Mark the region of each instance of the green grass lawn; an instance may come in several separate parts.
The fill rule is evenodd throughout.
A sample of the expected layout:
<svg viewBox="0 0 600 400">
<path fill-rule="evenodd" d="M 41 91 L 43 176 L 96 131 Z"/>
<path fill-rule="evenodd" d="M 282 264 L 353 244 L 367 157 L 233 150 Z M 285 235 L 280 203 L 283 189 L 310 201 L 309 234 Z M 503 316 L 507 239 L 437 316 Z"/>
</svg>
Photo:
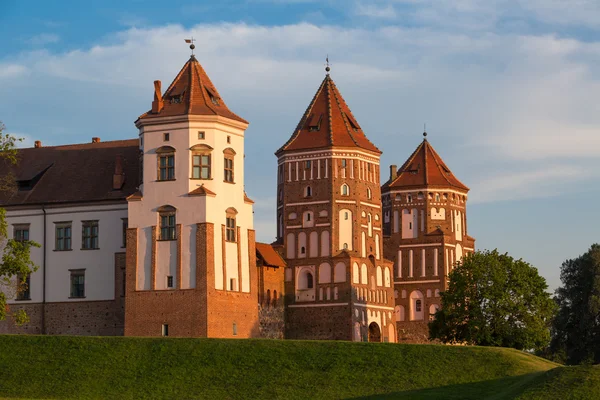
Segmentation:
<svg viewBox="0 0 600 400">
<path fill-rule="evenodd" d="M 431 345 L 380 344 L 343 342 L 205 339 L 11 336 L 0 336 L 0 397 L 9 398 L 158 399 L 324 399 L 359 398 L 454 399 L 542 399 L 547 391 L 558 394 L 560 385 L 579 385 L 582 394 L 599 390 L 600 378 L 597 369 L 557 368 L 556 364 L 512 349 Z M 571 398 L 558 395 L 562 399 Z"/>
</svg>

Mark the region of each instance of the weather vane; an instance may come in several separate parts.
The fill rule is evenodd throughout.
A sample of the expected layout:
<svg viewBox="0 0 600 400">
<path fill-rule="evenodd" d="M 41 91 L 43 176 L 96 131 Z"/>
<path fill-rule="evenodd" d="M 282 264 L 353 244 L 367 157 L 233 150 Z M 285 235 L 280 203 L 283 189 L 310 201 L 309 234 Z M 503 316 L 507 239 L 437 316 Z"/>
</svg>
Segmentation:
<svg viewBox="0 0 600 400">
<path fill-rule="evenodd" d="M 424 123 L 424 128 L 423 137 L 427 138 L 425 137 L 427 137 L 426 127 L 426 123 Z"/>
<path fill-rule="evenodd" d="M 328 55 L 327 53 L 326 60 L 326 67 L 325 69 L 327 74 L 329 74 L 330 70 L 331 70 L 329 61 L 328 56 Z"/>
<path fill-rule="evenodd" d="M 194 55 L 194 51 L 195 47 L 194 42 L 197 40 L 195 40 L 192 35 L 191 39 L 185 39 L 186 44 L 187 43 L 190 43 L 190 46 L 189 46 L 192 51 L 192 56 Z"/>
</svg>

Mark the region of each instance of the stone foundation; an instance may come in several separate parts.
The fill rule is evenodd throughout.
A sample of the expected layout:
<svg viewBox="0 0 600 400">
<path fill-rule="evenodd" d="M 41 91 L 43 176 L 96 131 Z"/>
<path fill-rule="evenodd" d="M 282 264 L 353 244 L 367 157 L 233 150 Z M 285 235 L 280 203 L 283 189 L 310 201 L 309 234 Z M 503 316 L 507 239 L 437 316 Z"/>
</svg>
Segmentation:
<svg viewBox="0 0 600 400">
<path fill-rule="evenodd" d="M 283 305 L 271 306 L 265 306 L 263 307 L 259 305 L 259 320 L 260 338 L 278 339 L 284 339 L 284 309 Z"/>
<path fill-rule="evenodd" d="M 429 339 L 429 334 L 428 321 L 408 321 L 404 322 L 397 322 L 397 331 L 398 343 L 408 343 L 421 344 L 432 343 Z"/>
</svg>

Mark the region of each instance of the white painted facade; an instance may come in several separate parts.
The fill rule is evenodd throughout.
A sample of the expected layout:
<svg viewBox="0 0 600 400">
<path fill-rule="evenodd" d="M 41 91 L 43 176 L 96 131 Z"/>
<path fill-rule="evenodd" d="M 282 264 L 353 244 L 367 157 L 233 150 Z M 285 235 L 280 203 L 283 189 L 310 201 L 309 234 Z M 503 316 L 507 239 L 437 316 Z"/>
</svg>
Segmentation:
<svg viewBox="0 0 600 400">
<path fill-rule="evenodd" d="M 31 260 L 40 268 L 30 275 L 30 300 L 9 300 L 9 304 L 23 304 L 40 303 L 44 301 L 43 279 L 44 275 L 44 253 L 45 255 L 46 278 L 45 302 L 69 302 L 115 300 L 115 253 L 124 253 L 123 224 L 127 216 L 127 203 L 121 202 L 120 204 L 90 203 L 83 205 L 32 207 L 17 209 L 11 208 L 7 209 L 8 238 L 13 239 L 15 225 L 29 224 L 29 239 L 41 245 L 41 248 L 31 247 Z M 82 221 L 98 221 L 98 249 L 82 250 Z M 56 223 L 71 223 L 71 250 L 56 250 Z M 71 270 L 85 270 L 84 297 L 71 299 Z M 44 246 L 44 218 L 46 226 L 46 246 Z"/>
<path fill-rule="evenodd" d="M 143 156 L 143 183 L 139 188 L 142 195 L 141 201 L 129 201 L 129 228 L 138 228 L 138 247 L 137 290 L 151 290 L 152 226 L 160 227 L 158 208 L 168 205 L 175 208 L 176 224 L 181 224 L 182 257 L 181 261 L 182 271 L 179 278 L 175 267 L 177 247 L 175 241 L 158 241 L 156 251 L 156 290 L 166 289 L 167 276 L 172 276 L 174 288 L 180 284 L 181 289 L 194 288 L 196 279 L 196 223 L 214 223 L 214 239 L 215 289 L 250 292 L 250 270 L 248 248 L 248 230 L 253 229 L 252 203 L 245 201 L 244 186 L 244 134 L 247 124 L 218 116 L 188 115 L 179 117 L 165 117 L 146 120 L 142 119 L 137 122 Z M 156 150 L 164 146 L 175 148 L 175 180 L 158 181 L 158 155 Z M 192 155 L 196 152 L 192 148 L 198 145 L 203 146 L 202 151 L 210 154 L 211 179 L 192 179 L 193 166 Z M 237 229 L 235 242 L 225 241 L 222 228 L 226 223 L 227 210 L 236 210 L 235 219 Z M 224 174 L 226 150 L 234 153 L 234 183 L 226 182 Z M 215 195 L 197 196 L 187 195 L 202 186 Z M 225 266 L 223 258 L 223 242 L 225 242 Z M 165 133 L 169 134 L 169 140 L 165 142 Z M 238 271 L 238 256 L 242 266 Z M 230 287 L 232 278 L 236 284 Z"/>
</svg>

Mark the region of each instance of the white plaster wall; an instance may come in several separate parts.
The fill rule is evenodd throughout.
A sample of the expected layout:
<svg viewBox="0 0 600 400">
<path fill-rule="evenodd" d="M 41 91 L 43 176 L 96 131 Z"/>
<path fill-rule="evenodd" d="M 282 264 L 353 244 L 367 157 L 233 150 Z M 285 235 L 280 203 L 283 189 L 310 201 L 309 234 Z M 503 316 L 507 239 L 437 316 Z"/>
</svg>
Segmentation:
<svg viewBox="0 0 600 400">
<path fill-rule="evenodd" d="M 156 290 L 163 290 L 167 289 L 167 276 L 173 276 L 173 288 L 177 287 L 177 282 L 178 280 L 176 268 L 177 250 L 177 241 L 157 241 L 157 255 L 156 278 Z"/>
<path fill-rule="evenodd" d="M 445 209 L 443 208 L 435 209 L 437 208 L 433 207 L 431 209 L 431 219 L 434 220 L 445 220 Z"/>
<path fill-rule="evenodd" d="M 110 300 L 114 299 L 115 285 L 114 257 L 116 252 L 124 252 L 122 233 L 122 218 L 127 218 L 127 204 L 72 206 L 46 208 L 46 248 L 32 248 L 31 259 L 39 268 L 31 277 L 31 302 L 41 302 L 43 282 L 43 254 L 46 253 L 46 301 L 50 302 Z M 7 210 L 7 222 L 9 226 L 9 238 L 13 238 L 13 224 L 30 224 L 30 239 L 42 245 L 44 233 L 43 224 L 44 219 L 42 208 L 23 210 Z M 72 230 L 72 251 L 55 251 L 55 222 L 71 220 Z M 99 227 L 99 250 L 81 250 L 82 238 L 82 221 L 97 220 Z M 70 269 L 85 269 L 85 299 L 70 299 Z M 9 303 L 23 303 L 10 300 Z"/>
<path fill-rule="evenodd" d="M 416 209 L 409 210 L 404 208 L 402 211 L 402 239 L 411 238 L 416 238 L 418 235 L 418 214 Z"/>
</svg>

